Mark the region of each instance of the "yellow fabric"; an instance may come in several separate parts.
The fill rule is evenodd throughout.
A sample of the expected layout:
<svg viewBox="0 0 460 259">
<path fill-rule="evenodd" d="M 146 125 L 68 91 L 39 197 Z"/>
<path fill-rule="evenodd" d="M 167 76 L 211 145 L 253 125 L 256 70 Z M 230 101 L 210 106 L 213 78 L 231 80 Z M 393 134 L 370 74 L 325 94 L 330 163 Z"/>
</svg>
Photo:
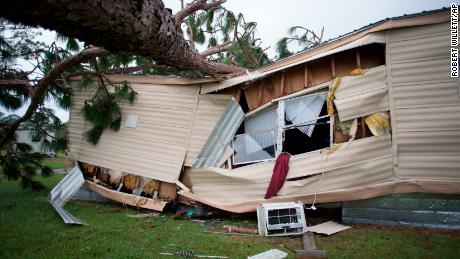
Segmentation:
<svg viewBox="0 0 460 259">
<path fill-rule="evenodd" d="M 389 112 L 380 112 L 369 115 L 365 118 L 365 122 L 374 136 L 380 136 L 385 135 L 390 133 L 390 117 L 388 113 Z"/>
<path fill-rule="evenodd" d="M 340 77 L 336 77 L 333 81 L 329 89 L 327 96 L 327 111 L 329 116 L 331 116 L 335 114 L 334 105 L 333 100 L 334 102 L 334 94 L 338 87 L 341 81 L 341 79 Z"/>
<path fill-rule="evenodd" d="M 357 68 L 352 71 L 350 73 L 351 76 L 363 75 L 364 73 L 364 72 L 361 68 Z"/>
</svg>

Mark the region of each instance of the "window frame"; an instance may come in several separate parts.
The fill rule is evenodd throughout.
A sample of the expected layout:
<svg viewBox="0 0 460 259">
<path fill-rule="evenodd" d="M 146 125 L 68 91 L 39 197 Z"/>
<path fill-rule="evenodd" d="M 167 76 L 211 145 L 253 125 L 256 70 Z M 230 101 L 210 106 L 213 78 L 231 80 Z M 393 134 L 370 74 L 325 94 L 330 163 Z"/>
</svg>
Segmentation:
<svg viewBox="0 0 460 259">
<path fill-rule="evenodd" d="M 288 130 L 304 126 L 312 125 L 316 125 L 320 119 L 329 118 L 327 122 L 330 126 L 330 142 L 329 147 L 333 146 L 333 138 L 334 116 L 326 115 L 320 116 L 313 119 L 310 121 L 317 121 L 314 123 L 308 123 L 297 126 L 294 124 L 286 125 L 285 118 L 286 114 L 285 103 L 287 101 L 305 97 L 308 96 L 313 96 L 322 94 L 327 93 L 327 89 L 329 89 L 329 85 L 321 88 L 314 92 L 304 93 L 295 97 L 279 99 L 273 102 L 273 106 L 271 105 L 254 113 L 247 117 L 257 116 L 262 113 L 271 109 L 276 109 L 277 117 L 277 127 L 273 129 L 256 132 L 244 133 L 235 135 L 232 140 L 232 148 L 234 153 L 236 150 L 234 144 L 235 139 L 239 136 L 274 131 L 275 138 L 275 154 L 274 158 L 259 160 L 249 161 L 242 163 L 235 163 L 235 152 L 232 156 L 232 161 L 233 165 L 244 165 L 262 162 L 270 161 L 274 161 L 282 151 L 285 138 L 285 131 Z M 318 150 L 314 150 L 296 155 L 293 156 L 308 154 L 306 153 L 315 152 Z M 327 99 L 325 104 L 322 105 L 327 105 Z"/>
</svg>

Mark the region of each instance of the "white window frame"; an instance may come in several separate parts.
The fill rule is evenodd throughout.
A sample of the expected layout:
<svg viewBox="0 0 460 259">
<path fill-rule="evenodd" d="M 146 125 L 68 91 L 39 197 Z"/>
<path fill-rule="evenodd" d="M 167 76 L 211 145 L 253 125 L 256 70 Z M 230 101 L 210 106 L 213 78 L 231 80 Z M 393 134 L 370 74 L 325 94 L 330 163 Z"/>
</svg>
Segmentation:
<svg viewBox="0 0 460 259">
<path fill-rule="evenodd" d="M 275 160 L 282 151 L 285 138 L 285 131 L 288 130 L 304 126 L 313 125 L 317 124 L 318 120 L 326 118 L 329 118 L 328 123 L 330 126 L 330 147 L 333 143 L 333 134 L 334 116 L 325 115 L 315 118 L 310 121 L 315 121 L 315 123 L 307 123 L 297 126 L 293 124 L 289 125 L 286 125 L 285 120 L 285 116 L 286 112 L 285 107 L 285 102 L 289 100 L 322 94 L 326 93 L 322 90 L 321 92 L 311 93 L 306 93 L 301 95 L 286 99 L 279 100 L 276 102 L 274 104 L 277 111 L 277 124 L 275 148 L 275 157 L 273 158 L 243 162 L 244 163 L 235 163 L 234 156 L 232 154 L 232 161 L 234 165 L 242 165 L 262 162 Z M 244 133 L 235 135 L 232 141 L 232 147 L 235 152 L 234 140 L 237 136 L 248 135 L 267 132 L 275 131 L 272 129 L 258 132 Z M 256 116 L 261 113 L 262 113 L 268 110 L 264 109 L 250 115 L 250 117 Z M 301 155 L 312 152 L 317 151 L 315 150 L 304 153 L 297 155 Z M 273 107 L 273 106 L 270 106 L 266 108 Z"/>
</svg>

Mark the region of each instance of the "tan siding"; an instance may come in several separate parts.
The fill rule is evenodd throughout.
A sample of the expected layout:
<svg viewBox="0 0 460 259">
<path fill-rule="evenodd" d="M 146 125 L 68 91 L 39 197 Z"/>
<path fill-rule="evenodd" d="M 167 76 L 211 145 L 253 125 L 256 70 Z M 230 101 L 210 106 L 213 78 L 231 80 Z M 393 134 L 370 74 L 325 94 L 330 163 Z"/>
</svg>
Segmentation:
<svg viewBox="0 0 460 259">
<path fill-rule="evenodd" d="M 454 79 L 450 79 L 449 46 L 450 32 L 448 23 L 390 31 L 387 58 L 391 68 L 390 75 L 394 98 L 394 117 L 397 140 L 397 155 L 399 176 L 404 179 L 441 179 L 460 180 L 460 99 L 457 93 L 457 84 Z"/>
<path fill-rule="evenodd" d="M 343 77 L 341 82 L 335 94 L 335 100 L 334 102 L 337 108 L 340 120 L 343 121 L 364 116 L 376 112 L 389 110 L 388 88 L 386 81 L 386 66 L 379 66 L 365 71 L 365 75 L 355 76 L 349 76 Z"/>
<path fill-rule="evenodd" d="M 179 177 L 186 151 L 199 91 L 199 86 L 171 86 L 139 84 L 130 84 L 138 94 L 137 99 L 133 105 L 122 105 L 122 125 L 118 133 L 107 129 L 96 146 L 89 144 L 83 137 L 84 132 L 90 128 L 90 124 L 81 117 L 80 112 L 84 100 L 89 98 L 89 93 L 74 91 L 73 105 L 70 113 L 69 136 L 70 151 L 75 158 L 81 161 L 129 173 L 141 175 L 167 182 L 175 182 Z M 127 114 L 138 115 L 137 128 L 125 128 Z"/>
<path fill-rule="evenodd" d="M 281 197 L 287 195 L 299 195 L 317 192 L 323 192 L 368 185 L 391 180 L 393 173 L 391 162 L 391 149 L 390 136 L 383 136 L 357 140 L 343 145 L 337 150 L 329 155 L 324 151 L 318 151 L 292 157 L 289 163 L 288 179 L 305 176 L 312 176 L 304 180 L 294 181 L 287 181 L 279 193 Z M 271 178 L 275 161 L 271 161 L 242 167 L 231 170 L 215 168 L 194 168 L 189 172 L 193 185 L 192 189 L 193 193 L 210 201 L 217 204 L 223 204 L 247 202 L 263 199 Z M 319 182 L 320 173 L 325 172 L 323 179 Z M 339 196 L 336 201 L 341 201 Z"/>
<path fill-rule="evenodd" d="M 232 97 L 227 95 L 210 95 L 200 95 L 198 104 L 193 125 L 191 131 L 190 139 L 186 157 L 185 162 L 185 166 L 192 166 L 196 159 L 203 146 L 210 135 L 220 117 L 225 110 L 229 102 Z"/>
</svg>

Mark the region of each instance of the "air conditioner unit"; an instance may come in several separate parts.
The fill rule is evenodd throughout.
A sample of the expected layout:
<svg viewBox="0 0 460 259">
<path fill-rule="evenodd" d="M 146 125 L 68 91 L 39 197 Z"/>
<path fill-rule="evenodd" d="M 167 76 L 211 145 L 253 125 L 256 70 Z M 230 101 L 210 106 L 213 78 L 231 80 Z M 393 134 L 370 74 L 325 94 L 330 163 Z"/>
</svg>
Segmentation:
<svg viewBox="0 0 460 259">
<path fill-rule="evenodd" d="M 263 204 L 257 208 L 258 225 L 259 235 L 268 236 L 302 235 L 306 230 L 306 221 L 302 202 L 287 202 L 285 203 L 271 203 Z"/>
</svg>

